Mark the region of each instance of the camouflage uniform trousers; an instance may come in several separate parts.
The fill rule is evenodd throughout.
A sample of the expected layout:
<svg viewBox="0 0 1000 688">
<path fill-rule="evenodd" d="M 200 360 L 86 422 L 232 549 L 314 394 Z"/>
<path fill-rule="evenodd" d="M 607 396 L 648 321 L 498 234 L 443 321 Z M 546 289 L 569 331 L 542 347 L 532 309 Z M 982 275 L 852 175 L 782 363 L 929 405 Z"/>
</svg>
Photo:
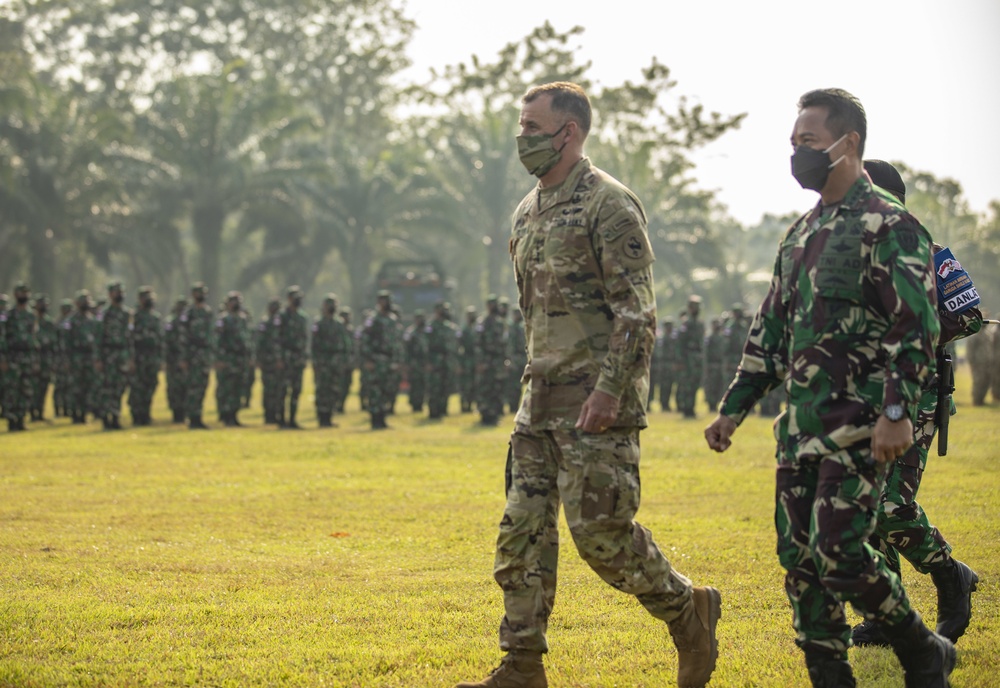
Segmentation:
<svg viewBox="0 0 1000 688">
<path fill-rule="evenodd" d="M 176 413 L 184 413 L 187 398 L 186 387 L 186 375 L 177 362 L 167 364 L 165 377 L 168 402 L 169 409 Z"/>
<path fill-rule="evenodd" d="M 798 646 L 834 653 L 845 653 L 850 643 L 851 628 L 846 619 L 844 603 L 848 602 L 867 619 L 895 625 L 910 612 L 910 604 L 899 578 L 886 565 L 867 542 L 875 527 L 878 504 L 884 483 L 884 470 L 869 463 L 871 455 L 869 447 L 792 459 L 778 458 L 775 518 L 780 563 L 786 571 L 785 588 L 792 607 Z"/>
<path fill-rule="evenodd" d="M 368 411 L 374 413 L 386 413 L 391 410 L 397 394 L 399 385 L 399 378 L 395 371 L 392 371 L 388 362 L 376 361 L 374 370 L 364 372 L 363 377 L 367 394 L 367 403 Z"/>
<path fill-rule="evenodd" d="M 33 370 L 35 366 L 34 352 L 26 351 L 10 351 L 7 355 L 8 370 L 0 376 L 3 380 L 2 388 L 3 392 L 2 404 L 6 417 L 10 420 L 21 419 L 28 413 L 33 395 Z"/>
<path fill-rule="evenodd" d="M 408 401 L 412 410 L 416 412 L 420 411 L 423 407 L 428 395 L 428 375 L 425 362 L 416 362 L 410 368 L 407 374 L 409 386 Z"/>
<path fill-rule="evenodd" d="M 188 362 L 188 370 L 184 377 L 185 393 L 184 411 L 187 418 L 201 417 L 203 412 L 204 397 L 208 386 L 211 369 L 211 361 L 209 357 L 195 353 Z"/>
<path fill-rule="evenodd" d="M 345 364 L 339 371 L 340 379 L 338 386 L 338 396 L 336 402 L 336 413 L 343 413 L 347 397 L 349 393 L 353 381 L 354 369 L 352 365 Z"/>
<path fill-rule="evenodd" d="M 698 390 L 701 384 L 702 374 L 702 366 L 692 361 L 692 365 L 683 367 L 676 373 L 676 387 L 675 398 L 678 410 L 684 413 L 693 413 L 695 409 L 695 403 Z"/>
<path fill-rule="evenodd" d="M 453 378 L 449 364 L 442 365 L 432 365 L 428 377 L 428 388 L 427 392 L 428 412 L 431 417 L 439 417 L 447 414 L 447 406 L 454 384 Z"/>
<path fill-rule="evenodd" d="M 219 363 L 220 368 L 216 368 L 216 388 L 215 392 L 217 408 L 219 416 L 224 419 L 230 415 L 238 412 L 242 406 L 242 397 L 246 376 L 245 369 L 246 363 L 228 361 Z"/>
<path fill-rule="evenodd" d="M 502 363 L 486 364 L 485 369 L 479 371 L 476 380 L 478 389 L 476 403 L 477 408 L 484 419 L 496 419 L 503 415 L 506 398 L 505 387 L 507 379 L 507 372 Z"/>
<path fill-rule="evenodd" d="M 512 435 L 507 472 L 507 504 L 500 524 L 493 576 L 503 590 L 505 611 L 500 627 L 500 645 L 503 650 L 547 651 L 546 631 L 556 592 L 559 541 L 558 512 L 561 499 L 568 525 L 580 557 L 610 586 L 637 597 L 641 604 L 655 617 L 666 622 L 676 619 L 691 597 L 691 582 L 672 568 L 655 543 L 649 530 L 633 521 L 640 499 L 638 430 L 611 431 L 598 435 L 562 430 L 534 434 L 519 426 Z"/>
<path fill-rule="evenodd" d="M 116 418 L 120 417 L 121 407 L 121 400 L 130 381 L 130 374 L 128 370 L 130 357 L 128 350 L 123 348 L 110 350 L 105 353 L 103 363 L 103 370 L 100 377 L 100 412 L 102 416 L 112 415 Z"/>
<path fill-rule="evenodd" d="M 129 391 L 128 402 L 133 420 L 137 418 L 141 419 L 149 415 L 154 394 L 159 382 L 160 358 L 153 356 L 137 355 L 135 373 Z"/>
<path fill-rule="evenodd" d="M 56 415 L 68 415 L 67 393 L 69 378 L 66 368 L 67 364 L 61 356 L 55 366 L 53 390 L 53 403 Z"/>
<path fill-rule="evenodd" d="M 278 369 L 275 362 L 266 362 L 261 364 L 262 403 L 266 418 L 276 418 L 282 404 L 282 379 L 283 371 Z"/>
<path fill-rule="evenodd" d="M 324 416 L 336 412 L 341 396 L 340 386 L 343 380 L 342 369 L 330 361 L 314 360 L 313 365 L 316 411 L 318 416 Z"/>
<path fill-rule="evenodd" d="M 671 407 L 671 398 L 674 394 L 676 387 L 676 378 L 675 363 L 672 361 L 663 363 L 664 370 L 659 377 L 659 398 L 662 411 L 669 411 Z"/>
<path fill-rule="evenodd" d="M 460 363 L 459 378 L 458 383 L 461 401 L 461 408 L 463 412 L 471 411 L 476 398 L 476 383 L 475 363 L 464 360 Z"/>
<path fill-rule="evenodd" d="M 87 353 L 71 354 L 69 358 L 68 382 L 66 396 L 67 410 L 69 414 L 83 416 L 87 413 L 99 413 L 100 376 L 94 367 L 92 354 Z"/>
<path fill-rule="evenodd" d="M 925 405 L 928 394 L 921 398 L 914 444 L 891 466 L 879 507 L 875 532 L 869 543 L 883 555 L 889 568 L 895 573 L 900 574 L 899 554 L 903 556 L 919 573 L 926 574 L 949 563 L 952 548 L 938 530 L 931 524 L 916 499 L 922 475 L 925 469 L 929 451 L 937 429 L 935 424 L 936 392 L 930 404 Z"/>
<path fill-rule="evenodd" d="M 304 363 L 286 363 L 284 368 L 279 371 L 281 377 L 279 381 L 277 412 L 281 418 L 285 412 L 285 402 L 288 401 L 288 409 L 290 414 L 297 409 L 302 389 L 304 371 L 305 367 Z"/>
<path fill-rule="evenodd" d="M 32 385 L 31 410 L 37 414 L 42 415 L 44 411 L 45 403 L 49 388 L 55 378 L 54 361 L 54 355 L 49 352 L 42 352 L 39 357 L 39 370 L 33 375 Z"/>
</svg>

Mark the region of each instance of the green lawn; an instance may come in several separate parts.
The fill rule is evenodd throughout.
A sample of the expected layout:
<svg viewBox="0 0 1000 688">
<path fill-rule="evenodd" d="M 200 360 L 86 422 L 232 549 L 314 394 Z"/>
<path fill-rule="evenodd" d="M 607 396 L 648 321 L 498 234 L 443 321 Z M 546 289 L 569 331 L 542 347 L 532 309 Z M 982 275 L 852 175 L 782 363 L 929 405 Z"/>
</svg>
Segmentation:
<svg viewBox="0 0 1000 688">
<path fill-rule="evenodd" d="M 317 430 L 307 392 L 302 432 L 260 426 L 259 402 L 243 416 L 246 429 L 219 428 L 211 402 L 206 416 L 218 429 L 199 433 L 169 424 L 160 389 L 153 427 L 104 433 L 96 423 L 74 427 L 65 420 L 31 425 L 30 433 L 0 436 L 0 685 L 443 686 L 484 675 L 499 659 L 495 635 L 503 604 L 491 574 L 496 526 L 503 507 L 503 468 L 510 417 L 497 429 L 480 429 L 469 414 L 434 422 L 410 414 L 402 398 L 388 432 L 372 433 L 353 396 L 337 430 Z M 691 422 L 656 411 L 643 438 L 643 503 L 637 519 L 650 528 L 672 564 L 699 584 L 714 584 L 723 594 L 719 663 L 712 686 L 807 686 L 802 656 L 795 646 L 773 536 L 773 447 L 768 420 L 752 417 L 739 431 L 731 451 L 717 456 L 706 449 L 701 434 L 709 416 Z M 960 642 L 954 686 L 1000 686 L 1000 513 L 1000 408 L 971 408 L 967 378 L 960 377 L 960 414 L 953 420 L 950 456 L 932 459 L 920 501 L 963 559 L 977 570 L 981 579 L 972 626 Z M 565 531 L 559 594 L 550 629 L 547 664 L 551 686 L 660 687 L 674 684 L 676 657 L 664 625 L 650 618 L 635 601 L 603 584 L 579 559 Z M 861 686 L 903 686 L 898 663 L 886 649 L 852 649 L 851 658 Z M 937 609 L 932 582 L 907 568 L 903 575 L 915 604 L 933 622 Z"/>
</svg>

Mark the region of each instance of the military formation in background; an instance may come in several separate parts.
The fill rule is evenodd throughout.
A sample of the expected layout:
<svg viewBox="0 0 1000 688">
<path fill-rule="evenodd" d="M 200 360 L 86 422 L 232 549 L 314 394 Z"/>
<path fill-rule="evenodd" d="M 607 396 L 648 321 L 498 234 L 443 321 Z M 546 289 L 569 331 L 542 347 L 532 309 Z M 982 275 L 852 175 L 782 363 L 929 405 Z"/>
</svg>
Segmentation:
<svg viewBox="0 0 1000 688">
<path fill-rule="evenodd" d="M 447 415 L 450 396 L 459 394 L 461 413 L 478 412 L 480 424 L 494 427 L 505 413 L 516 413 L 522 394 L 521 378 L 527 361 L 522 315 L 505 298 L 489 295 L 481 316 L 472 305 L 465 310 L 463 323 L 455 323 L 449 303 L 437 302 L 429 315 L 419 309 L 405 326 L 388 290 L 378 293 L 375 306 L 356 328 L 350 307 L 341 308 L 335 294 L 323 297 L 319 316 L 311 321 L 302 311 L 304 293 L 295 285 L 268 302 L 267 311 L 255 325 L 239 291 L 229 292 L 219 310 L 209 306 L 206 285 L 195 282 L 189 295 L 177 298 L 165 318 L 156 309 L 156 295 L 149 286 L 138 289 L 135 309 L 126 306 L 126 285 L 116 280 L 107 284 L 106 299 L 96 302 L 86 289 L 59 303 L 58 313 L 51 314 L 47 295 L 32 296 L 28 283 L 15 284 L 12 303 L 0 293 L 0 403 L 10 431 L 25 430 L 25 420 L 42 421 L 50 389 L 55 415 L 81 425 L 96 417 L 108 431 L 122 428 L 123 405 L 126 401 L 133 427 L 152 424 L 152 401 L 163 371 L 172 422 L 207 430 L 203 415 L 204 398 L 214 370 L 217 417 L 224 426 L 242 426 L 238 414 L 249 405 L 259 369 L 264 423 L 296 430 L 305 367 L 312 364 L 316 418 L 319 428 L 337 427 L 332 418 L 343 411 L 356 370 L 360 370 L 360 402 L 375 430 L 389 427 L 385 419 L 394 413 L 397 396 L 404 393 L 411 411 L 436 420 Z M 739 363 L 750 320 L 742 303 L 706 322 L 702 319 L 700 298 L 693 295 L 677 318 L 663 318 L 653 357 L 649 402 L 691 418 L 696 415 L 695 402 L 700 389 L 708 411 L 714 411 Z M 974 405 L 1000 402 L 1000 327 L 987 327 L 966 341 L 966 357 L 972 369 Z M 775 416 L 781 411 L 781 393 L 776 390 L 759 404 L 760 415 Z"/>
</svg>

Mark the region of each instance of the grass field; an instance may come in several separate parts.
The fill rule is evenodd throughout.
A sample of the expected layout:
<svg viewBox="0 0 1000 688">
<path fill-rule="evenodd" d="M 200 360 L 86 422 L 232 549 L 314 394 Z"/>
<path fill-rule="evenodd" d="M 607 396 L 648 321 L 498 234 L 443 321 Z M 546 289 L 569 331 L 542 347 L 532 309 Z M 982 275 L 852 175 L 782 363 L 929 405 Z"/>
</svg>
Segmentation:
<svg viewBox="0 0 1000 688">
<path fill-rule="evenodd" d="M 372 433 L 353 396 L 337 430 L 317 430 L 307 393 L 302 432 L 260 426 L 259 402 L 241 417 L 250 427 L 199 432 L 168 424 L 161 388 L 152 427 L 104 433 L 96 423 L 74 427 L 65 420 L 32 424 L 28 433 L 0 436 L 0 686 L 450 686 L 459 680 L 479 679 L 500 659 L 495 635 L 503 604 L 491 573 L 496 528 L 504 503 L 503 470 L 510 416 L 495 430 L 476 427 L 474 416 L 454 414 L 438 423 L 410 414 L 402 398 L 388 432 Z M 768 420 L 752 417 L 739 429 L 733 449 L 721 456 L 706 450 L 701 434 L 709 416 L 691 422 L 656 411 L 643 438 L 643 503 L 637 519 L 650 528 L 672 564 L 699 584 L 716 585 L 723 593 L 719 662 L 712 686 L 808 686 L 802 656 L 795 646 L 773 535 L 773 444 Z M 969 406 L 967 378 L 960 378 L 960 414 L 953 420 L 950 456 L 932 459 L 920 501 L 963 559 L 977 570 L 981 579 L 971 628 L 961 640 L 953 686 L 1000 686 L 1000 464 L 1000 409 Z M 564 528 L 559 593 L 550 628 L 547 664 L 551 686 L 675 686 L 676 657 L 664 625 L 649 617 L 636 601 L 605 585 L 580 561 Z M 903 686 L 898 663 L 888 650 L 857 648 L 850 654 L 860 686 Z M 904 579 L 916 606 L 933 622 L 937 606 L 932 581 L 905 568 Z"/>
</svg>

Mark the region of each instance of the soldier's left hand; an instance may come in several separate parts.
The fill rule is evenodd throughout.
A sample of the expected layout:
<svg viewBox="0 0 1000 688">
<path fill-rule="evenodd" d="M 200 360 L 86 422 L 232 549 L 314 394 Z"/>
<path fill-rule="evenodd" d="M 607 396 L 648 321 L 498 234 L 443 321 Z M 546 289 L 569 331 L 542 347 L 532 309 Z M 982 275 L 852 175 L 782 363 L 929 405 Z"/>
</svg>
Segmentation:
<svg viewBox="0 0 1000 688">
<path fill-rule="evenodd" d="M 619 407 L 619 399 L 598 390 L 594 390 L 584 403 L 575 427 L 587 433 L 603 433 L 616 422 Z"/>
<path fill-rule="evenodd" d="M 895 422 L 891 421 L 881 414 L 875 424 L 871 442 L 872 457 L 880 465 L 900 458 L 913 443 L 913 425 L 908 417 Z"/>
</svg>

